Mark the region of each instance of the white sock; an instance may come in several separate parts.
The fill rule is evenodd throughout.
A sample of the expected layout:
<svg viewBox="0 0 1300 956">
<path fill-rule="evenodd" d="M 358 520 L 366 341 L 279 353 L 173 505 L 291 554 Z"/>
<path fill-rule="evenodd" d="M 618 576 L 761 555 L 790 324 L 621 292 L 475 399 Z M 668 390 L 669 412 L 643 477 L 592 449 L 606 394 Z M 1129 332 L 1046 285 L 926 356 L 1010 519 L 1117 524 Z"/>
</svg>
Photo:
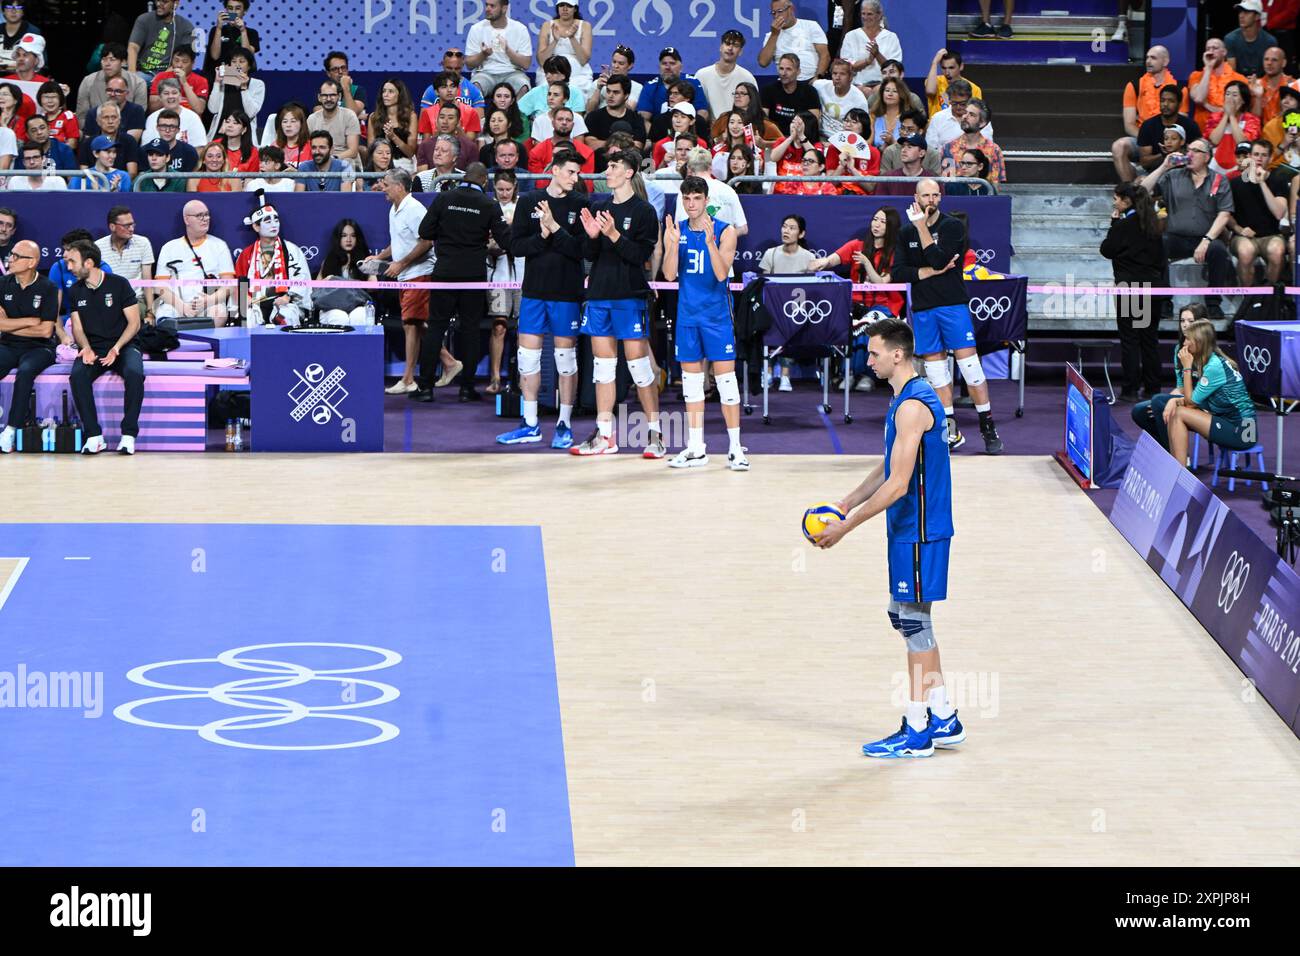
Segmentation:
<svg viewBox="0 0 1300 956">
<path fill-rule="evenodd" d="M 611 419 L 598 419 L 597 423 L 599 434 L 606 439 L 612 438 L 613 423 Z"/>
<path fill-rule="evenodd" d="M 930 689 L 928 693 L 928 704 L 935 717 L 942 720 L 952 716 L 955 710 L 947 694 L 946 689 L 942 684 Z"/>
<path fill-rule="evenodd" d="M 538 423 L 538 401 L 521 400 L 521 404 L 523 417 L 526 424 L 530 427 L 535 427 Z"/>
<path fill-rule="evenodd" d="M 702 427 L 699 428 L 689 427 L 688 449 L 692 451 L 703 451 L 705 447 Z"/>
<path fill-rule="evenodd" d="M 561 404 L 557 423 L 571 428 L 571 417 L 573 405 L 569 405 Z"/>
<path fill-rule="evenodd" d="M 953 418 L 955 414 L 953 406 L 944 406 L 944 413 L 947 418 Z"/>
<path fill-rule="evenodd" d="M 906 714 L 906 719 L 909 726 L 916 731 L 921 731 L 928 725 L 928 719 L 926 713 L 926 703 L 922 701 L 909 701 L 907 705 Z"/>
<path fill-rule="evenodd" d="M 982 404 L 976 404 L 975 408 L 978 413 L 985 413 L 991 411 L 991 403 L 986 402 Z"/>
<path fill-rule="evenodd" d="M 740 427 L 734 428 L 727 428 L 727 432 L 729 440 L 730 449 L 739 452 L 741 448 L 740 431 Z"/>
<path fill-rule="evenodd" d="M 658 436 L 661 431 L 661 427 L 657 413 L 651 421 L 647 422 L 648 430 Z"/>
</svg>

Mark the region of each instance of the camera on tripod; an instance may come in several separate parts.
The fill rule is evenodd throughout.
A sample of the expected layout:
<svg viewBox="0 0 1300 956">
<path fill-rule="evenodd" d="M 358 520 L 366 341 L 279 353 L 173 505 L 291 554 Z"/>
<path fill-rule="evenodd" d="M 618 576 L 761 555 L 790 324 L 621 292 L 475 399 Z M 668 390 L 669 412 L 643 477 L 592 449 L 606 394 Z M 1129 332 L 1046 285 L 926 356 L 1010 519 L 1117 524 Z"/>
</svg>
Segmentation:
<svg viewBox="0 0 1300 956">
<path fill-rule="evenodd" d="M 1270 473 L 1244 470 L 1224 470 L 1219 472 L 1220 476 L 1242 480 L 1251 480 L 1266 483 L 1270 490 L 1265 502 L 1270 512 L 1271 521 L 1276 525 L 1276 554 L 1294 566 L 1300 548 L 1300 479 L 1290 476 L 1275 475 Z"/>
</svg>

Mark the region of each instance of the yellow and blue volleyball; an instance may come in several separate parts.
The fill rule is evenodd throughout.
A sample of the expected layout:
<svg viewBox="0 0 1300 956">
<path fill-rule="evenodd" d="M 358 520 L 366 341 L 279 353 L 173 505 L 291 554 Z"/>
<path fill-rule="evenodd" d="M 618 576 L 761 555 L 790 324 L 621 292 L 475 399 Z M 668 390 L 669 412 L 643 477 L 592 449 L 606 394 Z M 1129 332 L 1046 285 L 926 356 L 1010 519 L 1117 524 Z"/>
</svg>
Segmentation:
<svg viewBox="0 0 1300 956">
<path fill-rule="evenodd" d="M 814 542 L 815 536 L 821 534 L 828 523 L 845 520 L 846 515 L 837 508 L 833 503 L 824 502 L 812 506 L 805 511 L 802 520 L 802 533 L 809 542 Z"/>
</svg>

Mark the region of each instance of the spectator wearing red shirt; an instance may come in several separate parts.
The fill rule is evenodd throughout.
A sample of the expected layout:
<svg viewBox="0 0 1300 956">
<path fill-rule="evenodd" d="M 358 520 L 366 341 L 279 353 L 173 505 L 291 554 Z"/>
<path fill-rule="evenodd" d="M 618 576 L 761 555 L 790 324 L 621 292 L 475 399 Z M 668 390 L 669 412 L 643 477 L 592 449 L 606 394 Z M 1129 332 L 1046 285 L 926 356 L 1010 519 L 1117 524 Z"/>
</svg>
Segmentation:
<svg viewBox="0 0 1300 956">
<path fill-rule="evenodd" d="M 457 107 L 461 126 L 465 133 L 474 134 L 482 132 L 482 120 L 477 110 L 459 101 L 458 96 L 460 89 L 460 75 L 449 71 L 444 71 L 435 78 L 434 86 L 439 101 L 420 111 L 418 131 L 422 139 L 439 131 L 436 127 L 441 105 L 452 104 Z"/>
<path fill-rule="evenodd" d="M 193 72 L 194 52 L 190 47 L 178 47 L 173 53 L 169 69 L 156 74 L 149 87 L 149 97 L 148 104 L 150 113 L 164 106 L 159 91 L 160 83 L 165 79 L 174 78 L 179 82 L 185 105 L 196 113 L 202 114 L 206 109 L 211 90 L 209 82 L 203 75 Z"/>
<path fill-rule="evenodd" d="M 809 146 L 803 150 L 801 161 L 801 174 L 807 176 L 823 176 L 827 174 L 824 155 L 817 147 Z M 838 185 L 830 182 L 809 182 L 805 181 L 794 184 L 796 188 L 795 193 L 799 195 L 840 195 L 840 189 Z"/>
<path fill-rule="evenodd" d="M 800 111 L 790 121 L 790 133 L 772 148 L 771 159 L 776 164 L 778 176 L 802 176 L 804 153 L 807 148 L 824 149 L 820 141 L 820 128 L 817 118 L 809 111 Z M 777 194 L 797 195 L 802 193 L 798 183 L 778 182 L 772 191 Z"/>
<path fill-rule="evenodd" d="M 27 33 L 20 41 L 15 52 L 15 72 L 0 78 L 6 80 L 16 80 L 38 84 L 48 82 L 50 78 L 35 72 L 44 66 L 45 38 L 39 34 Z"/>
<path fill-rule="evenodd" d="M 696 111 L 694 106 L 687 102 L 679 102 L 672 107 L 670 113 L 671 129 L 669 135 L 658 140 L 654 145 L 652 152 L 652 164 L 654 169 L 661 168 L 668 150 L 672 147 L 677 136 L 683 133 L 695 133 Z M 696 141 L 697 145 L 707 149 L 709 144 L 697 136 Z"/>
<path fill-rule="evenodd" d="M 870 227 L 871 246 L 869 252 L 863 239 L 852 239 L 824 258 L 815 260 L 809 267 L 810 272 L 824 271 L 848 264 L 850 281 L 857 283 L 888 284 L 893 261 L 893 255 L 901 221 L 898 211 L 895 207 L 882 206 L 874 213 Z M 869 310 L 881 311 L 892 317 L 901 317 L 904 309 L 904 295 L 900 291 L 854 291 L 853 299 L 858 308 L 855 312 L 860 321 Z"/>
<path fill-rule="evenodd" d="M 74 113 L 66 109 L 66 100 L 61 87 L 55 82 L 46 82 L 38 89 L 37 98 L 50 129 L 52 137 L 67 144 L 72 149 L 76 150 L 80 134 L 80 128 Z"/>
<path fill-rule="evenodd" d="M 555 113 L 555 132 L 551 138 L 535 144 L 528 149 L 528 171 L 535 173 L 541 173 L 550 167 L 552 155 L 557 151 L 563 149 L 571 149 L 577 152 L 583 159 L 580 173 L 595 173 L 595 156 L 593 151 L 584 144 L 568 138 L 572 130 L 572 112 L 566 107 L 561 107 Z M 590 191 L 590 180 L 580 180 L 576 188 Z M 550 181 L 540 179 L 535 181 L 535 188 L 545 189 Z"/>
<path fill-rule="evenodd" d="M 1225 85 L 1223 97 L 1223 110 L 1216 125 L 1207 132 L 1209 141 L 1215 148 L 1214 160 L 1218 167 L 1218 172 L 1226 173 L 1236 168 L 1236 148 L 1238 143 L 1251 142 L 1260 137 L 1262 126 L 1259 117 L 1247 111 L 1251 100 L 1251 91 L 1248 84 L 1237 79 Z"/>
<path fill-rule="evenodd" d="M 1278 44 L 1284 51 L 1289 60 L 1294 61 L 1296 56 L 1295 32 L 1297 17 L 1300 12 L 1300 0 L 1263 0 L 1262 5 L 1265 16 L 1264 27 L 1273 34 Z"/>
<path fill-rule="evenodd" d="M 869 128 L 870 118 L 866 111 L 855 108 L 848 111 L 842 119 L 844 131 L 855 133 L 862 137 L 863 143 L 856 155 L 842 154 L 837 146 L 829 145 L 826 155 L 826 167 L 830 175 L 855 176 L 875 176 L 880 174 L 882 154 L 871 142 L 865 131 Z M 843 193 L 860 195 L 872 192 L 875 186 L 869 183 L 845 182 L 839 187 Z"/>
<path fill-rule="evenodd" d="M 223 143 L 227 153 L 227 169 L 233 172 L 260 172 L 259 156 L 249 131 L 249 119 L 242 110 L 236 109 L 231 111 L 221 123 L 220 131 L 213 141 Z"/>
</svg>

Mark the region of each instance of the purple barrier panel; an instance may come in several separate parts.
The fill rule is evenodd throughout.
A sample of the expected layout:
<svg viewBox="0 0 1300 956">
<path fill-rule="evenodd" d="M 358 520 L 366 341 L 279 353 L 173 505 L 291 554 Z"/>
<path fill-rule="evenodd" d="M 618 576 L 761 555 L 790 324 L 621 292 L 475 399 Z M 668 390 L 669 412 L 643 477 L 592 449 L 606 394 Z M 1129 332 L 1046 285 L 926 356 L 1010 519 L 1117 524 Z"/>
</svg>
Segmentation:
<svg viewBox="0 0 1300 956">
<path fill-rule="evenodd" d="M 1300 736 L 1300 636 L 1300 576 L 1193 475 L 1177 463 L 1150 435 L 1144 433 L 1138 441 L 1110 515 L 1112 523 L 1188 608 L 1291 728 Z"/>
<path fill-rule="evenodd" d="M 830 281 L 811 278 L 806 281 L 770 280 L 763 287 L 763 302 L 772 319 L 772 324 L 764 337 L 764 344 L 772 347 L 785 346 L 791 349 L 841 347 L 849 344 L 851 323 L 851 282 L 831 276 Z"/>
<path fill-rule="evenodd" d="M 383 329 L 373 328 L 333 334 L 296 333 L 279 330 L 255 331 L 251 338 L 253 388 L 251 393 L 255 451 L 383 452 Z"/>
<path fill-rule="evenodd" d="M 913 201 L 911 197 L 837 196 L 744 196 L 740 197 L 748 222 L 748 233 L 739 239 L 737 260 L 744 270 L 755 271 L 766 248 L 780 244 L 781 219 L 792 213 L 803 216 L 807 224 L 807 244 L 819 257 L 829 254 L 851 239 L 866 237 L 874 211 L 883 206 L 893 206 L 906 223 L 906 211 Z M 1011 272 L 1011 196 L 988 197 L 944 197 L 940 208 L 947 213 L 966 212 L 969 218 L 971 241 L 978 263 L 994 271 Z"/>
<path fill-rule="evenodd" d="M 164 242 L 183 235 L 182 208 L 189 199 L 202 199 L 212 214 L 211 233 L 226 241 L 234 255 L 256 237 L 242 222 L 257 206 L 252 193 L 208 194 L 165 194 L 33 193 L 7 192 L 2 202 L 18 214 L 17 238 L 35 240 L 42 248 L 41 268 L 47 270 L 61 254 L 60 239 L 71 227 L 86 227 L 97 237 L 107 234 L 107 211 L 121 202 L 130 206 L 136 218 L 137 234 L 150 239 L 156 256 Z M 808 220 L 808 244 L 818 250 L 833 251 L 849 239 L 865 237 L 874 211 L 882 205 L 894 205 L 903 217 L 911 199 L 901 197 L 825 196 L 741 196 L 750 230 L 740 241 L 737 261 L 743 269 L 755 270 L 764 250 L 780 243 L 780 226 L 783 216 L 794 211 Z M 282 218 L 285 238 L 301 246 L 314 273 L 318 269 L 335 226 L 343 217 L 358 221 L 371 251 L 378 252 L 388 245 L 388 202 L 381 193 L 340 194 L 280 193 L 271 198 Z M 979 263 L 997 271 L 1009 272 L 1011 249 L 1011 197 L 945 197 L 942 208 L 947 212 L 966 211 L 970 217 L 972 242 Z M 427 206 L 434 196 L 430 193 L 416 193 L 416 198 Z"/>
<path fill-rule="evenodd" d="M 1248 391 L 1254 395 L 1300 397 L 1300 323 L 1293 321 L 1260 322 L 1254 321 L 1241 321 L 1234 324 L 1239 368 Z"/>
</svg>

